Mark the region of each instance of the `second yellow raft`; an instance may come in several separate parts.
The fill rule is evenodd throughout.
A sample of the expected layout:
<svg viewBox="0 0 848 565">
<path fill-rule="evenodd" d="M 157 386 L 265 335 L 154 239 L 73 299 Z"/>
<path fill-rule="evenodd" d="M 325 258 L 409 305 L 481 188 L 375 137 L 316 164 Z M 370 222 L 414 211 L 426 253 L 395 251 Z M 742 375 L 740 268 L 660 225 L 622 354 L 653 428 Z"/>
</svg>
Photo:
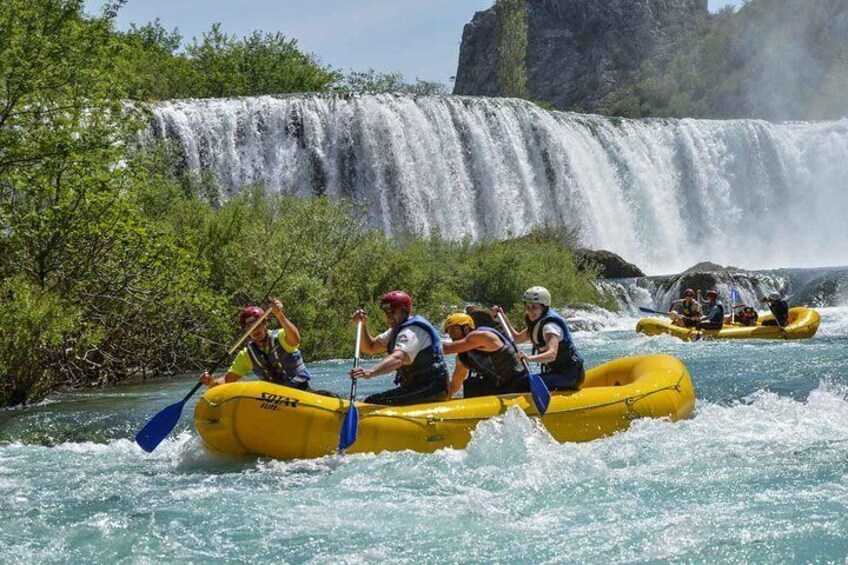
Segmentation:
<svg viewBox="0 0 848 565">
<path fill-rule="evenodd" d="M 791 340 L 812 338 L 816 333 L 820 324 L 820 315 L 815 309 L 804 307 L 796 307 L 789 310 L 788 323 L 783 327 L 762 325 L 765 321 L 774 319 L 773 314 L 762 315 L 755 326 L 725 325 L 719 330 L 700 330 L 672 325 L 670 321 L 651 318 L 641 320 L 637 323 L 636 331 L 650 336 L 664 334 L 668 334 L 687 341 L 703 339 L 784 339 Z"/>
<path fill-rule="evenodd" d="M 260 381 L 221 385 L 208 390 L 197 403 L 194 415 L 195 424 L 206 446 L 214 453 L 240 456 L 252 454 L 281 459 L 295 459 L 321 457 L 336 452 L 343 419 L 349 405 L 347 400 L 331 398 Z M 628 428 L 632 420 L 645 417 L 679 419 L 689 417 L 694 410 L 695 393 L 687 368 L 677 359 L 667 355 L 650 355 L 619 359 L 588 370 L 583 388 L 575 392 L 553 392 L 549 409 L 541 421 L 554 438 L 560 442 L 593 440 Z M 444 402 L 402 407 L 391 407 L 357 403 L 360 419 L 358 438 L 348 453 L 408 450 L 431 452 L 443 447 L 464 448 L 470 440 L 472 432 L 480 421 L 501 415 L 514 406 L 535 417 L 538 413 L 529 394 L 452 400 Z"/>
</svg>

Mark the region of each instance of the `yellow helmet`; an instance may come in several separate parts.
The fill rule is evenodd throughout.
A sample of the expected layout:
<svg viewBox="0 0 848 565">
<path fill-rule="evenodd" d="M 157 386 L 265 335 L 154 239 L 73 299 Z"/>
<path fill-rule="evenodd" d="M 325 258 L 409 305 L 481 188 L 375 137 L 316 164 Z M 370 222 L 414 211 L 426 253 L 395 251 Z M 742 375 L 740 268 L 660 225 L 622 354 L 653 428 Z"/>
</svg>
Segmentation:
<svg viewBox="0 0 848 565">
<path fill-rule="evenodd" d="M 459 325 L 457 326 L 462 326 L 466 325 L 474 329 L 475 325 L 473 319 L 468 314 L 462 313 L 454 313 L 447 317 L 444 324 L 444 328 L 446 331 L 449 327 Z"/>
</svg>

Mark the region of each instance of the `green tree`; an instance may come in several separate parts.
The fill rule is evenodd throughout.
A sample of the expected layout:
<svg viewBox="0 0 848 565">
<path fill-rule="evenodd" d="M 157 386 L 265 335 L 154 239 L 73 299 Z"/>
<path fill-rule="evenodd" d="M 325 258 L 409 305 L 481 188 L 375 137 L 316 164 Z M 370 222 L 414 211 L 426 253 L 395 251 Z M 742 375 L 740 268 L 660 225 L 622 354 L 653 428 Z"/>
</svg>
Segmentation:
<svg viewBox="0 0 848 565">
<path fill-rule="evenodd" d="M 381 73 L 372 69 L 365 71 L 351 71 L 336 88 L 337 91 L 348 92 L 374 92 L 378 93 L 391 92 L 405 93 L 416 95 L 446 95 L 448 91 L 447 86 L 440 82 L 416 79 L 415 83 L 408 83 L 401 72 Z"/>
<path fill-rule="evenodd" d="M 179 52 L 183 38 L 177 29 L 170 31 L 166 30 L 158 19 L 142 26 L 131 24 L 129 31 L 116 34 L 120 47 L 120 56 L 116 62 L 118 72 L 126 86 L 126 95 L 130 100 L 153 101 L 187 97 L 191 96 L 200 80 L 199 73 L 190 60 Z"/>
<path fill-rule="evenodd" d="M 112 28 L 117 7 L 109 6 L 101 17 L 84 18 L 81 0 L 10 0 L 0 5 L 0 218 L 1 225 L 0 278 L 4 281 L 0 304 L 7 318 L 0 328 L 0 368 L 3 374 L 0 404 L 35 401 L 58 382 L 80 384 L 106 382 L 138 372 L 172 370 L 189 362 L 191 352 L 202 346 L 192 341 L 205 312 L 214 307 L 214 300 L 205 300 L 197 275 L 204 268 L 183 250 L 167 227 L 145 217 L 135 194 L 150 192 L 149 178 L 126 150 L 144 123 L 142 114 L 123 102 L 126 90 L 117 66 L 120 48 Z"/>
<path fill-rule="evenodd" d="M 498 82 L 502 96 L 520 98 L 527 98 L 526 54 L 528 41 L 527 37 L 528 31 L 525 0 L 496 0 L 494 6 L 497 17 L 498 47 Z"/>
<path fill-rule="evenodd" d="M 240 40 L 222 32 L 220 24 L 216 22 L 200 41 L 194 40 L 186 49 L 186 55 L 198 79 L 190 95 L 198 97 L 219 97 L 321 91 L 326 89 L 340 78 L 340 74 L 332 69 L 320 66 L 313 57 L 302 52 L 298 49 L 296 40 L 286 38 L 279 33 L 266 33 L 256 32 Z"/>
</svg>

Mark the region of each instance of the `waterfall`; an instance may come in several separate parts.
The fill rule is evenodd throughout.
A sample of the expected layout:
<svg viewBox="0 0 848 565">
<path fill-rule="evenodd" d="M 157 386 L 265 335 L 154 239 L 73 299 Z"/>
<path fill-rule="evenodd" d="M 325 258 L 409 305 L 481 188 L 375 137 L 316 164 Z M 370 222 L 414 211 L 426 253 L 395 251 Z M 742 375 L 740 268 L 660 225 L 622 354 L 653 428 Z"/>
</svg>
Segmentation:
<svg viewBox="0 0 848 565">
<path fill-rule="evenodd" d="M 788 300 L 791 305 L 805 305 L 815 307 L 848 306 L 848 267 L 836 268 L 784 269 L 749 272 L 715 272 L 694 274 L 703 282 L 709 281 L 709 287 L 716 289 L 725 306 L 731 305 L 731 288 L 735 288 L 739 295 L 738 303 L 764 308 L 759 299 L 775 292 Z M 595 283 L 599 290 L 613 300 L 619 312 L 628 315 L 640 315 L 639 306 L 665 310 L 670 307 L 671 301 L 682 298 L 684 289 L 692 284 L 686 274 L 620 279 L 599 279 Z"/>
<path fill-rule="evenodd" d="M 368 208 L 371 222 L 391 236 L 401 233 L 438 234 L 452 238 L 500 238 L 520 235 L 540 224 L 578 226 L 586 246 L 614 251 L 651 274 L 677 272 L 701 260 L 752 268 L 848 264 L 848 222 L 840 215 L 848 209 L 848 119 L 832 122 L 775 124 L 756 120 L 625 119 L 547 111 L 526 101 L 460 97 L 419 97 L 383 94 L 375 95 L 303 95 L 171 101 L 154 106 L 153 136 L 178 141 L 191 172 L 210 171 L 229 195 L 249 183 L 261 183 L 272 190 L 291 195 L 356 199 Z"/>
</svg>

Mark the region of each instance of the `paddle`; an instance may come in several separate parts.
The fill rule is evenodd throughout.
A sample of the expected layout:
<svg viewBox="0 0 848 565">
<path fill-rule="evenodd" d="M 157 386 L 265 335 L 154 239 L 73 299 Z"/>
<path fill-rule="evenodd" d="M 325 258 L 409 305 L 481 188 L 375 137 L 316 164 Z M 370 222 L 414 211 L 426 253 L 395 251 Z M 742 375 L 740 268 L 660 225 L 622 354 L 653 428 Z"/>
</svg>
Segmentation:
<svg viewBox="0 0 848 565">
<path fill-rule="evenodd" d="M 180 402 L 170 405 L 158 413 L 138 432 L 135 439 L 139 446 L 147 452 L 152 452 L 165 437 L 171 432 L 178 422 L 185 404 L 202 385 L 200 380 Z M 307 231 L 303 230 L 299 235 L 279 273 L 278 277 L 270 285 L 264 297 L 258 304 L 262 304 L 266 302 L 275 288 L 287 271 L 291 262 L 299 250 L 299 243 Z M 219 359 L 208 372 L 212 374 L 232 353 L 236 351 L 250 334 L 271 312 L 270 307 L 263 317 L 256 321 L 227 352 L 224 356 Z"/>
<path fill-rule="evenodd" d="M 768 303 L 769 310 L 772 314 L 774 321 L 776 325 L 781 331 L 781 337 L 785 340 L 789 340 L 784 326 L 780 324 L 777 316 L 773 310 L 772 310 L 770 301 L 764 297 L 762 301 Z"/>
<path fill-rule="evenodd" d="M 155 415 L 137 434 L 135 438 L 138 445 L 147 452 L 152 452 L 174 428 L 178 422 L 185 404 L 204 383 L 200 380 L 182 400 L 165 408 Z M 271 312 L 270 307 L 264 315 L 254 322 L 250 327 L 235 343 L 208 371 L 211 375 L 234 352 L 239 348 L 252 331 L 263 322 Z"/>
<path fill-rule="evenodd" d="M 355 402 L 356 388 L 358 379 L 352 377 L 351 382 L 350 405 L 342 425 L 338 448 L 338 452 L 343 452 L 352 445 L 354 444 L 357 438 L 359 417 Z M 353 368 L 358 367 L 360 359 L 360 347 L 363 325 L 363 320 L 358 320 L 357 327 L 355 353 Z"/>
<path fill-rule="evenodd" d="M 656 314 L 669 316 L 673 316 L 677 315 L 676 313 L 672 313 L 664 311 L 655 310 L 650 308 L 640 306 L 638 308 L 641 312 L 646 313 Z"/>
<path fill-rule="evenodd" d="M 544 416 L 548 408 L 551 399 L 551 395 L 546 385 L 539 375 L 531 373 L 527 359 L 521 359 L 530 381 L 531 395 L 538 410 L 541 416 Z M 514 349 L 519 351 L 513 337 L 510 327 L 506 322 L 502 313 L 498 311 L 498 319 L 504 330 L 505 335 Z"/>
</svg>

